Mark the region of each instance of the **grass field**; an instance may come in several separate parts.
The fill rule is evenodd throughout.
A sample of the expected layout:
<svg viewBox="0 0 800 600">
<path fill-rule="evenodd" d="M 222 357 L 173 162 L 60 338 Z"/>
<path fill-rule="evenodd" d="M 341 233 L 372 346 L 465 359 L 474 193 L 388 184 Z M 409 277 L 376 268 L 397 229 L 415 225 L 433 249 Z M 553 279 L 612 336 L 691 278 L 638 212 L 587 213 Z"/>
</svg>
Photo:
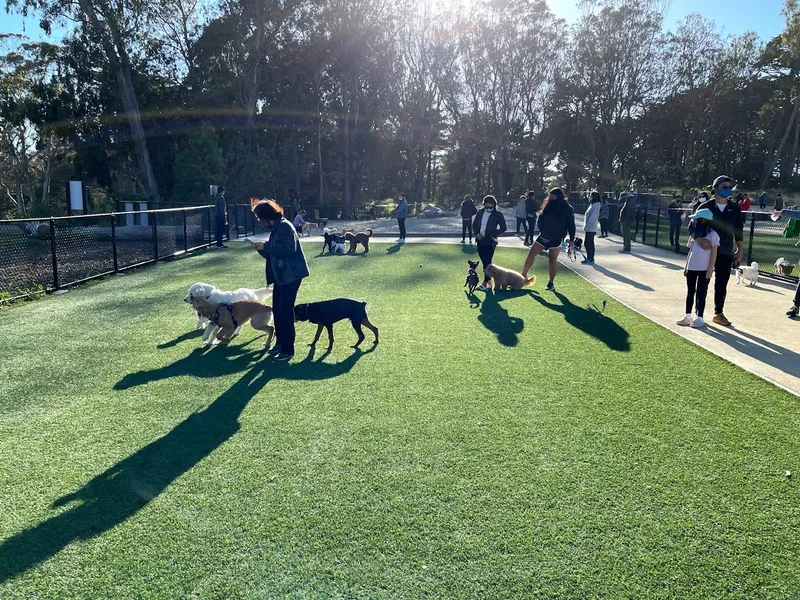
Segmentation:
<svg viewBox="0 0 800 600">
<path fill-rule="evenodd" d="M 346 295 L 367 300 L 371 319 L 381 330 L 381 345 L 352 353 L 353 331 L 347 323 L 338 324 L 333 352 L 306 351 L 316 327 L 300 322 L 295 362 L 273 364 L 261 354 L 261 341 L 249 327 L 229 348 L 200 349 L 191 311 L 180 301 L 189 285 L 200 279 L 228 289 L 263 282 L 263 259 L 244 249 L 212 252 L 157 266 L 0 312 L 0 598 L 37 598 L 793 598 L 800 589 L 800 508 L 796 483 L 785 476 L 800 456 L 797 399 L 700 349 L 626 309 L 572 274 L 559 275 L 557 294 L 547 294 L 540 281 L 533 293 L 467 298 L 462 290 L 468 248 L 440 245 L 375 246 L 368 256 L 316 257 L 317 243 L 307 247 L 312 275 L 301 287 L 299 302 Z M 520 265 L 522 250 L 500 249 L 498 263 Z"/>
</svg>

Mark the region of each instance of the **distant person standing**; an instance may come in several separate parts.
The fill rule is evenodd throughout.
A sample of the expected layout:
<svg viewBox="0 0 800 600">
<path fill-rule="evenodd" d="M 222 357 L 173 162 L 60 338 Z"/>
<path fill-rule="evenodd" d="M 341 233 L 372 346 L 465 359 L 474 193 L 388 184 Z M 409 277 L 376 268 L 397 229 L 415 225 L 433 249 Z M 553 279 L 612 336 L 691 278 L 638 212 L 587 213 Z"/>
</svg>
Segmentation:
<svg viewBox="0 0 800 600">
<path fill-rule="evenodd" d="M 608 238 L 608 223 L 610 216 L 610 206 L 608 201 L 605 195 L 602 198 L 599 211 L 599 215 L 600 233 L 599 238 Z"/>
<path fill-rule="evenodd" d="M 776 211 L 782 211 L 784 203 L 783 200 L 782 196 L 779 192 L 776 197 L 774 209 Z"/>
<path fill-rule="evenodd" d="M 705 323 L 703 319 L 709 282 L 714 271 L 716 258 L 720 241 L 719 235 L 707 225 L 713 218 L 713 213 L 708 209 L 701 209 L 691 216 L 698 237 L 707 239 L 711 246 L 710 250 L 703 249 L 695 240 L 690 238 L 688 243 L 689 252 L 683 273 L 687 282 L 687 293 L 685 305 L 685 314 L 676 324 L 698 328 L 704 327 Z M 692 318 L 692 307 L 696 308 L 696 319 Z"/>
<path fill-rule="evenodd" d="M 623 249 L 619 252 L 624 253 L 631 253 L 631 228 L 635 220 L 636 214 L 636 199 L 633 194 L 629 194 L 623 197 L 624 202 L 620 212 L 620 224 L 623 240 Z"/>
<path fill-rule="evenodd" d="M 494 196 L 488 195 L 483 198 L 483 208 L 476 214 L 473 225 L 478 252 L 484 271 L 484 282 L 475 289 L 486 292 L 491 279 L 486 273 L 486 269 L 492 262 L 499 236 L 506 232 L 507 228 L 504 216 L 497 208 L 497 202 Z"/>
<path fill-rule="evenodd" d="M 299 196 L 295 196 L 295 197 L 292 202 L 292 206 L 294 214 L 293 216 L 295 217 L 300 214 L 301 209 L 300 200 Z"/>
<path fill-rule="evenodd" d="M 681 221 L 682 220 L 681 205 L 677 197 L 673 197 L 668 209 L 669 217 L 669 234 L 670 244 L 675 250 L 675 252 L 679 252 Z"/>
<path fill-rule="evenodd" d="M 470 194 L 466 194 L 461 205 L 460 213 L 462 221 L 462 238 L 461 243 L 464 244 L 467 236 L 469 237 L 469 243 L 472 244 L 472 220 L 477 211 Z"/>
<path fill-rule="evenodd" d="M 305 221 L 304 217 L 306 213 L 306 210 L 302 210 L 294 217 L 293 224 L 298 234 L 298 235 L 302 234 Z"/>
<path fill-rule="evenodd" d="M 522 226 L 526 239 L 527 237 L 527 218 L 526 207 L 527 195 L 520 195 L 515 211 L 516 223 L 516 235 L 520 236 L 520 229 Z"/>
<path fill-rule="evenodd" d="M 524 242 L 524 246 L 532 246 L 534 238 L 537 218 L 538 205 L 534 191 L 528 191 L 526 202 L 526 215 L 527 225 L 526 236 Z"/>
<path fill-rule="evenodd" d="M 759 205 L 759 206 L 762 211 L 765 210 L 767 201 L 767 196 L 765 190 L 764 192 L 763 190 L 758 199 Z"/>
<path fill-rule="evenodd" d="M 224 186 L 218 186 L 214 202 L 215 229 L 216 245 L 219 248 L 228 248 L 223 243 L 223 237 L 228 221 L 227 205 L 225 199 L 225 190 Z"/>
<path fill-rule="evenodd" d="M 396 211 L 396 217 L 398 222 L 399 232 L 398 242 L 404 242 L 406 238 L 406 231 L 405 222 L 408 212 L 408 206 L 404 194 L 400 193 L 398 199 L 398 205 Z"/>
<path fill-rule="evenodd" d="M 595 244 L 594 239 L 596 235 L 598 226 L 601 203 L 602 199 L 598 191 L 591 191 L 590 198 L 591 203 L 584 217 L 584 226 L 585 244 L 587 256 L 582 262 L 582 264 L 594 264 L 595 252 Z"/>
</svg>

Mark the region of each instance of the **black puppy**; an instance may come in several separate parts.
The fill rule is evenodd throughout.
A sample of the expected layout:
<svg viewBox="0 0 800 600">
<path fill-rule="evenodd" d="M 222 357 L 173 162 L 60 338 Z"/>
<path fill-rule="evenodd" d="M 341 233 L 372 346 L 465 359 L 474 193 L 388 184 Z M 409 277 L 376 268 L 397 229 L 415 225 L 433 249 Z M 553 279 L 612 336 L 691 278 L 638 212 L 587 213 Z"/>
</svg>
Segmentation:
<svg viewBox="0 0 800 600">
<path fill-rule="evenodd" d="M 324 232 L 324 243 L 322 251 L 324 255 L 326 247 L 328 250 L 328 252 L 332 254 L 335 253 L 335 249 L 336 245 L 340 244 L 344 245 L 346 240 L 344 236 L 337 233 L 335 230 L 325 229 Z"/>
<path fill-rule="evenodd" d="M 478 273 L 477 275 L 476 269 L 478 265 L 478 261 L 473 261 L 467 260 L 469 267 L 466 279 L 465 286 L 466 288 L 468 285 L 468 293 L 471 294 L 473 293 L 479 282 Z"/>
<path fill-rule="evenodd" d="M 358 342 L 351 348 L 358 348 L 365 338 L 360 325 L 365 326 L 375 334 L 374 344 L 378 344 L 378 329 L 367 319 L 366 302 L 357 301 L 351 299 L 342 298 L 331 300 L 295 305 L 295 321 L 308 321 L 318 325 L 316 336 L 310 346 L 315 346 L 321 335 L 323 327 L 327 328 L 329 340 L 329 350 L 333 345 L 334 339 L 332 325 L 341 320 L 346 319 L 350 320 L 358 336 Z"/>
</svg>

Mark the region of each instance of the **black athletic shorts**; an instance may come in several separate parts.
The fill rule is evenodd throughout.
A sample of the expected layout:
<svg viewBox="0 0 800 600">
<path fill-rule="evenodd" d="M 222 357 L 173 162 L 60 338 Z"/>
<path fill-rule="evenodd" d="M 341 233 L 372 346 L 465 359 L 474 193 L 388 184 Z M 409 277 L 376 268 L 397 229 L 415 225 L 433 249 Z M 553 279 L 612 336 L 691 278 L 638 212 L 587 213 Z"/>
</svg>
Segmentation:
<svg viewBox="0 0 800 600">
<path fill-rule="evenodd" d="M 540 235 L 534 242 L 541 245 L 545 250 L 549 251 L 550 249 L 562 247 L 561 246 L 563 239 L 555 239 L 551 240 L 547 239 Z"/>
</svg>

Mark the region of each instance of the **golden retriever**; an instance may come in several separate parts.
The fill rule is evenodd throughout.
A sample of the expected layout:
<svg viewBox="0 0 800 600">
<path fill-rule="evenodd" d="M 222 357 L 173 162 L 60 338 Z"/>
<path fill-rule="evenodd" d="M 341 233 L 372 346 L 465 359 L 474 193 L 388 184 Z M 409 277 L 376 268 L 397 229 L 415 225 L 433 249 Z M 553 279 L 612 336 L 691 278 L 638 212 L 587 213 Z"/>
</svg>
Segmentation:
<svg viewBox="0 0 800 600">
<path fill-rule="evenodd" d="M 199 314 L 212 322 L 209 326 L 214 328 L 213 333 L 205 344 L 209 343 L 215 338 L 223 344 L 229 343 L 241 326 L 249 321 L 253 328 L 267 333 L 268 337 L 265 347 L 270 347 L 274 334 L 274 328 L 271 324 L 273 315 L 272 307 L 256 301 L 247 300 L 233 303 L 216 303 L 201 297 L 191 299 L 192 305 Z"/>
<path fill-rule="evenodd" d="M 527 280 L 521 273 L 501 267 L 495 264 L 489 264 L 485 271 L 486 276 L 492 278 L 494 290 L 502 290 L 506 289 L 513 290 L 520 290 L 535 283 L 536 277 L 532 276 Z"/>
</svg>

